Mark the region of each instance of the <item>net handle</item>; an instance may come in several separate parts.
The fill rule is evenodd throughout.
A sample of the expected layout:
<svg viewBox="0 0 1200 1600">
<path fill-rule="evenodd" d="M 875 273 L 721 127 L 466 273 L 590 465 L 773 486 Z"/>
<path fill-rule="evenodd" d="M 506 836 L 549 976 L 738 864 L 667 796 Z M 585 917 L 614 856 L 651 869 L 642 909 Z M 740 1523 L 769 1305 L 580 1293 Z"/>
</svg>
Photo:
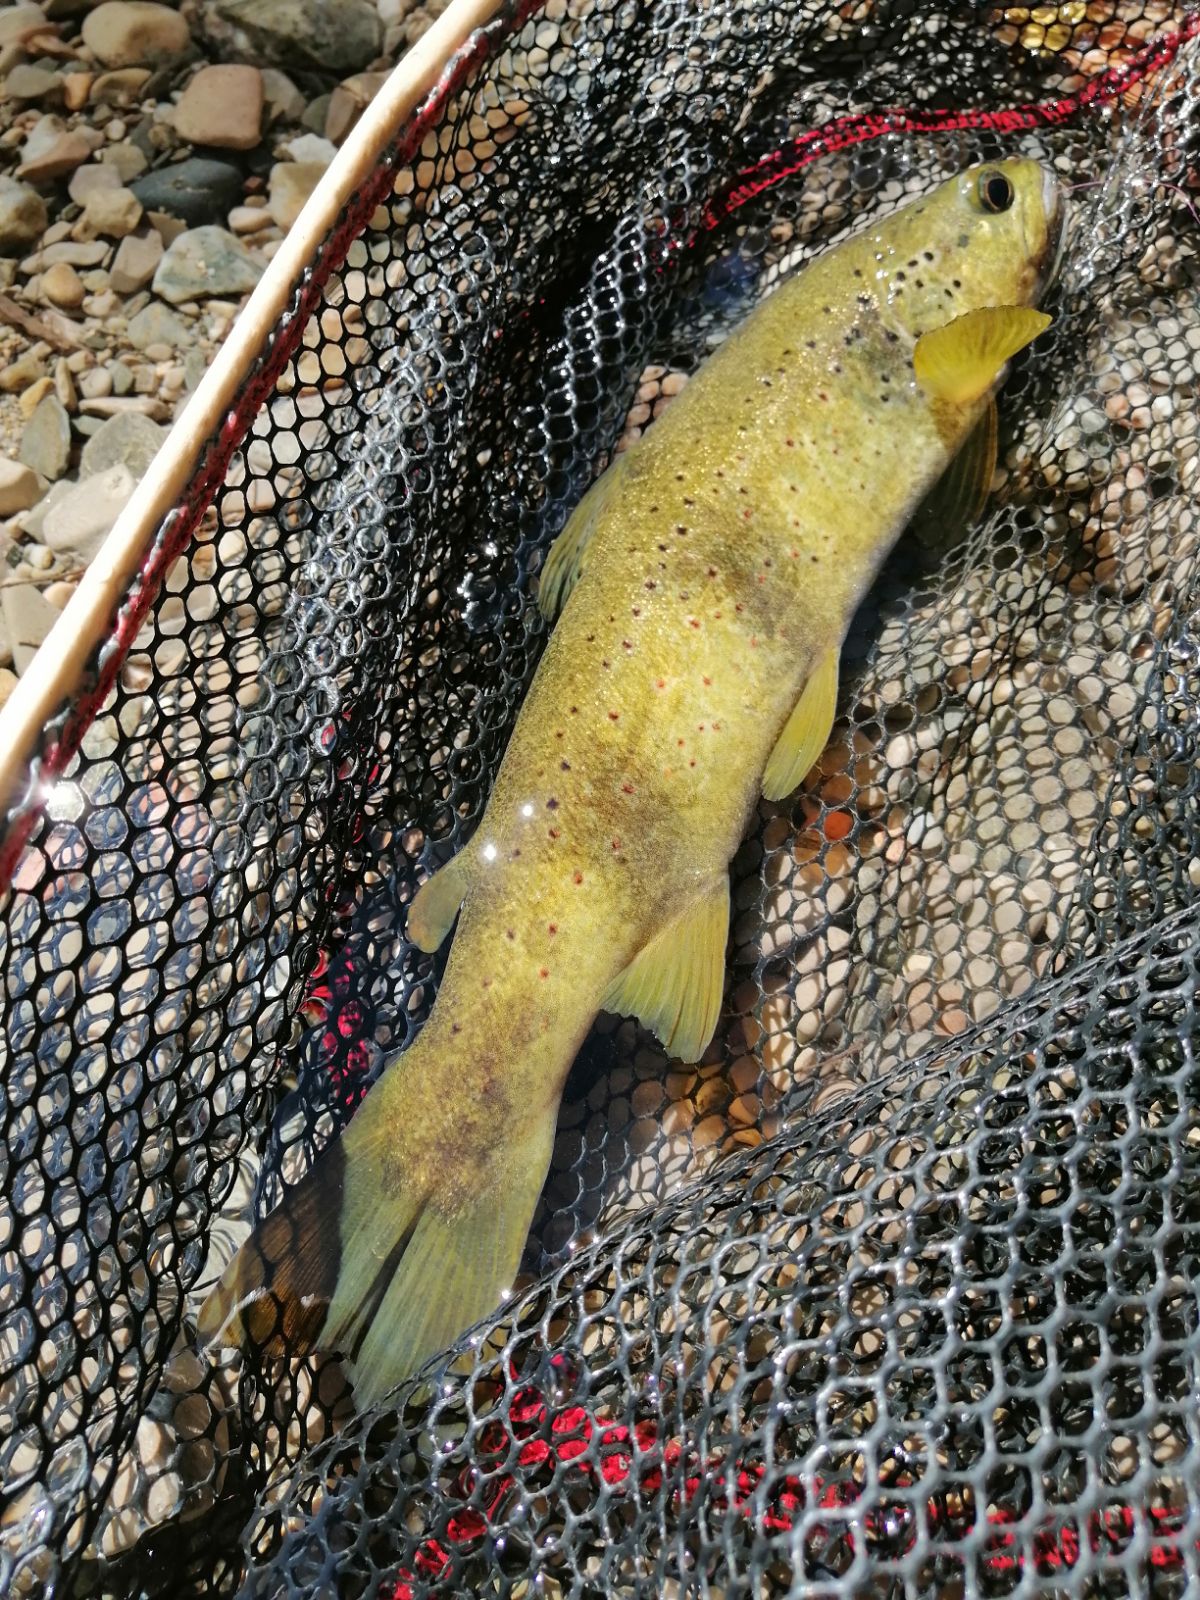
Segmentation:
<svg viewBox="0 0 1200 1600">
<path fill-rule="evenodd" d="M 449 63 L 470 36 L 502 10 L 506 0 L 454 0 L 402 58 L 356 124 L 270 262 L 245 307 L 64 609 L 0 711 L 0 820 L 23 799 L 31 762 L 45 727 L 78 690 L 166 516 L 179 502 L 195 473 L 200 453 L 234 408 L 259 353 L 287 313 L 299 281 L 346 206 L 364 186 L 405 123 L 446 72 Z"/>
</svg>

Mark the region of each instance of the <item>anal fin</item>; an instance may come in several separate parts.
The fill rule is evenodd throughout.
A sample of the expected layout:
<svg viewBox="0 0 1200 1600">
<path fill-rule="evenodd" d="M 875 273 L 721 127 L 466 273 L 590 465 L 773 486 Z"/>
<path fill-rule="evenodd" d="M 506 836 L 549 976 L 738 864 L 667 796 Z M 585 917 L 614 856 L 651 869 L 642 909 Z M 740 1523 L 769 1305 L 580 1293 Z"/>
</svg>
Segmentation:
<svg viewBox="0 0 1200 1600">
<path fill-rule="evenodd" d="M 838 682 L 838 647 L 830 647 L 818 660 L 768 760 L 763 774 L 762 791 L 765 798 L 772 801 L 782 800 L 794 790 L 815 764 L 828 741 L 835 717 Z"/>
<path fill-rule="evenodd" d="M 658 1037 L 670 1056 L 687 1063 L 698 1061 L 711 1040 L 720 1013 L 730 912 L 728 880 L 724 878 L 672 920 L 613 981 L 601 1002 L 602 1009 L 635 1017 Z"/>
<path fill-rule="evenodd" d="M 463 851 L 436 871 L 419 888 L 408 911 L 406 929 L 409 939 L 426 953 L 432 953 L 440 947 L 454 922 L 468 889 L 467 853 Z"/>
</svg>

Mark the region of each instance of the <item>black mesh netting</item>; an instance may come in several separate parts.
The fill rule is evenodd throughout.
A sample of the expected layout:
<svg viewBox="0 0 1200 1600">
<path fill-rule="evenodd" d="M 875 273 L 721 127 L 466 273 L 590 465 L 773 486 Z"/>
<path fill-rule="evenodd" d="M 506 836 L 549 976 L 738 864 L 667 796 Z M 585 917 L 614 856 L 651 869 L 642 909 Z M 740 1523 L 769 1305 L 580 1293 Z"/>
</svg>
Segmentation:
<svg viewBox="0 0 1200 1600">
<path fill-rule="evenodd" d="M 14 1595 L 480 1595 L 1182 1594 L 1200 1581 L 1200 1072 L 1194 1056 L 1200 983 L 1200 500 L 1199 51 L 1191 8 L 1153 0 L 1031 6 L 554 0 L 495 22 L 381 170 L 365 230 L 334 236 L 244 406 L 250 428 L 221 475 L 203 466 L 156 548 L 167 579 L 143 620 L 132 600 L 96 666 L 130 651 L 24 849 L 0 928 L 8 1049 L 0 1094 L 7 1165 L 0 1214 L 0 1587 Z M 1052 329 L 1002 393 L 1001 468 L 989 514 L 956 549 L 903 544 L 852 629 L 836 733 L 815 774 L 787 806 L 765 805 L 733 868 L 734 915 L 723 1022 L 702 1065 L 682 1069 L 631 1024 L 603 1018 L 575 1067 L 527 1260 L 532 1285 L 437 1383 L 359 1417 L 335 1360 L 211 1364 L 193 1350 L 194 1310 L 247 1226 L 345 1122 L 375 1072 L 423 1023 L 438 967 L 405 944 L 403 914 L 419 880 L 471 834 L 544 639 L 532 583 L 547 547 L 614 444 L 644 428 L 758 295 L 828 243 L 982 154 L 1035 153 L 1081 187 Z"/>
</svg>

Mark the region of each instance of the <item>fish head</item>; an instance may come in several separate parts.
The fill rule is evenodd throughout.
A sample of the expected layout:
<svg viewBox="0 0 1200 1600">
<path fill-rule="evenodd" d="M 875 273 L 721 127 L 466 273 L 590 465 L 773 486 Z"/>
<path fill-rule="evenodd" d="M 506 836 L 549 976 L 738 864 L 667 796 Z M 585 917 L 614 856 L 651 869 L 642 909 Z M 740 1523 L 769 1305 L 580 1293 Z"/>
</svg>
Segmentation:
<svg viewBox="0 0 1200 1600">
<path fill-rule="evenodd" d="M 889 319 L 914 338 L 965 313 L 992 306 L 1037 306 L 1058 268 L 1065 231 L 1067 197 L 1053 171 L 1029 158 L 1012 158 L 969 167 L 921 200 L 895 214 L 877 235 L 877 285 L 883 289 Z"/>
</svg>

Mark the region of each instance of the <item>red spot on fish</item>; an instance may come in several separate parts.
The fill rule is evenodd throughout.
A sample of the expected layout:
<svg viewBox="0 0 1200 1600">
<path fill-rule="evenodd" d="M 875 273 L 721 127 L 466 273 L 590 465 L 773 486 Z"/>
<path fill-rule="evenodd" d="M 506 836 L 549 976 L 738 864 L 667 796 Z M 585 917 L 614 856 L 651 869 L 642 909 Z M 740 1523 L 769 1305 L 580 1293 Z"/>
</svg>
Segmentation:
<svg viewBox="0 0 1200 1600">
<path fill-rule="evenodd" d="M 751 648 L 758 648 L 758 641 L 757 636 L 752 636 L 750 640 Z"/>
<path fill-rule="evenodd" d="M 683 738 L 679 738 L 677 741 L 677 746 L 681 748 L 685 746 L 685 742 Z"/>
<path fill-rule="evenodd" d="M 511 941 L 515 940 L 515 931 L 509 928 L 506 932 L 506 938 Z"/>
<path fill-rule="evenodd" d="M 611 709 L 607 714 L 609 719 L 615 722 L 615 721 L 619 720 L 620 713 Z"/>
<path fill-rule="evenodd" d="M 760 573 L 756 575 L 756 582 L 761 585 L 765 583 L 766 579 L 764 573 Z"/>
<path fill-rule="evenodd" d="M 621 842 L 619 838 L 613 838 L 611 841 L 611 847 L 614 852 L 621 850 Z"/>
<path fill-rule="evenodd" d="M 560 836 L 560 830 L 556 828 L 550 828 L 548 831 L 548 836 L 553 840 L 557 840 Z"/>
<path fill-rule="evenodd" d="M 548 978 L 550 974 L 548 968 L 543 967 L 539 969 L 539 977 L 544 980 Z"/>
<path fill-rule="evenodd" d="M 794 448 L 794 441 L 791 437 L 786 439 L 786 444 L 788 448 Z"/>
<path fill-rule="evenodd" d="M 556 935 L 558 931 L 558 925 L 552 922 L 548 924 L 548 933 L 552 936 Z"/>
<path fill-rule="evenodd" d="M 648 590 L 654 590 L 657 586 L 657 581 L 649 579 L 645 581 L 644 586 Z"/>
<path fill-rule="evenodd" d="M 701 723 L 697 725 L 697 731 L 703 732 L 705 729 L 705 723 Z"/>
<path fill-rule="evenodd" d="M 693 769 L 696 765 L 695 759 L 690 759 L 689 762 L 689 767 Z"/>
<path fill-rule="evenodd" d="M 603 669 L 610 669 L 610 663 L 608 659 L 604 659 L 601 664 Z"/>
<path fill-rule="evenodd" d="M 556 810 L 559 803 L 555 797 L 550 797 L 546 803 L 548 810 Z"/>
<path fill-rule="evenodd" d="M 721 725 L 718 721 L 714 721 L 712 724 L 713 731 L 720 731 Z"/>
<path fill-rule="evenodd" d="M 799 550 L 795 549 L 790 550 L 790 555 L 792 559 L 798 559 L 800 554 Z"/>
<path fill-rule="evenodd" d="M 712 579 L 718 575 L 718 569 L 711 566 L 707 570 L 707 576 Z"/>
<path fill-rule="evenodd" d="M 656 687 L 661 690 L 666 687 L 666 680 L 660 677 L 656 682 Z"/>
<path fill-rule="evenodd" d="M 573 876 L 573 880 L 576 885 L 582 884 L 584 880 L 583 874 L 577 870 Z"/>
<path fill-rule="evenodd" d="M 486 990 L 492 986 L 493 982 L 493 978 L 489 977 L 482 980 L 481 987 Z"/>
<path fill-rule="evenodd" d="M 634 785 L 627 783 L 622 783 L 622 792 L 626 794 L 631 795 L 635 792 Z"/>
<path fill-rule="evenodd" d="M 570 763 L 564 759 L 560 763 L 560 767 L 562 771 L 571 771 Z M 560 737 L 562 736 L 560 732 Z"/>
<path fill-rule="evenodd" d="M 452 1035 L 457 1035 L 461 1033 L 461 1026 L 457 1023 L 453 1023 L 451 1026 L 451 1031 Z"/>
<path fill-rule="evenodd" d="M 741 614 L 744 608 L 742 603 L 735 603 L 735 613 Z"/>
<path fill-rule="evenodd" d="M 713 680 L 707 675 L 702 675 L 702 681 L 705 686 L 711 686 Z"/>
<path fill-rule="evenodd" d="M 742 515 L 744 520 L 750 520 L 752 516 L 752 511 L 748 508 L 743 511 Z"/>
<path fill-rule="evenodd" d="M 578 714 L 578 707 L 573 705 L 570 708 L 569 714 L 573 715 Z"/>
<path fill-rule="evenodd" d="M 688 619 L 689 625 L 694 629 L 700 629 L 701 624 L 699 619 L 693 617 Z"/>
</svg>

